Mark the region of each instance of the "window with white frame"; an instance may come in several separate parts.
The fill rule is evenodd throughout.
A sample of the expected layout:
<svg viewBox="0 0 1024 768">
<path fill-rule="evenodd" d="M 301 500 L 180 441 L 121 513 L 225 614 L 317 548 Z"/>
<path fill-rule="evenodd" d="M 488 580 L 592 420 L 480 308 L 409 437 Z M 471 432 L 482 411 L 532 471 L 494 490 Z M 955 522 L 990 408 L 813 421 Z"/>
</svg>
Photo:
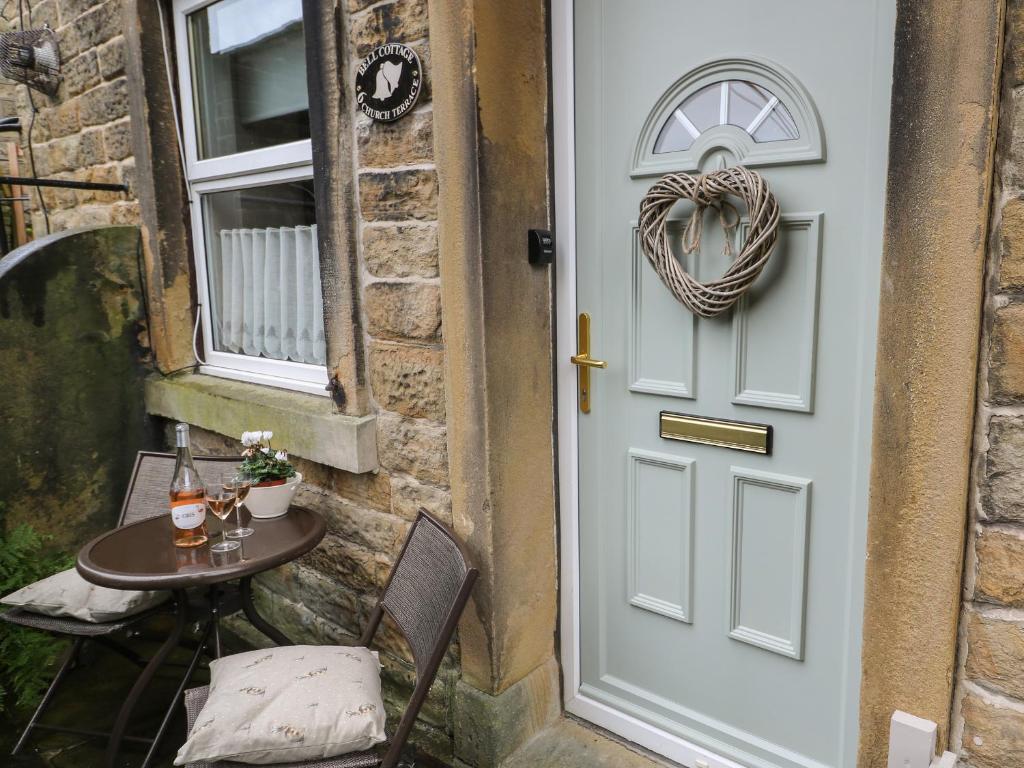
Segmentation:
<svg viewBox="0 0 1024 768">
<path fill-rule="evenodd" d="M 173 0 L 186 172 L 190 190 L 197 280 L 203 332 L 203 372 L 323 394 L 327 381 L 324 324 L 318 252 L 301 0 Z"/>
</svg>

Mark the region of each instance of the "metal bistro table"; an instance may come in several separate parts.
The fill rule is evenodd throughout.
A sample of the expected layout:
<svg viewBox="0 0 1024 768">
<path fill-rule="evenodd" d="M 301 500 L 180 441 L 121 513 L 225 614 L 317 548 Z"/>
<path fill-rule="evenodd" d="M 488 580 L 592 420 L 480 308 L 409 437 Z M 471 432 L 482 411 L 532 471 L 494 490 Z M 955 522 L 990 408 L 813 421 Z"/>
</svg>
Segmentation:
<svg viewBox="0 0 1024 768">
<path fill-rule="evenodd" d="M 212 631 L 215 656 L 220 657 L 219 616 L 224 592 L 220 585 L 237 580 L 241 609 L 254 627 L 279 645 L 292 644 L 287 637 L 258 614 L 252 600 L 251 580 L 253 576 L 289 562 L 314 549 L 324 536 L 327 527 L 321 516 L 303 508 L 293 506 L 285 516 L 269 520 L 253 519 L 251 525 L 256 532 L 242 541 L 242 549 L 233 551 L 234 561 L 216 565 L 211 561 L 210 542 L 191 549 L 174 547 L 171 515 L 165 514 L 115 529 L 96 538 L 80 550 L 76 566 L 83 578 L 95 584 L 116 589 L 172 591 L 175 605 L 175 623 L 170 635 L 144 667 L 120 709 L 107 747 L 106 766 L 113 768 L 132 712 L 143 692 L 159 668 L 179 644 L 190 618 L 188 589 L 206 587 L 202 599 L 207 609 L 200 613 L 202 628 L 199 644 L 176 695 L 180 697 L 201 655 L 203 648 Z M 174 711 L 169 708 L 146 755 L 144 766 L 152 758 Z"/>
</svg>

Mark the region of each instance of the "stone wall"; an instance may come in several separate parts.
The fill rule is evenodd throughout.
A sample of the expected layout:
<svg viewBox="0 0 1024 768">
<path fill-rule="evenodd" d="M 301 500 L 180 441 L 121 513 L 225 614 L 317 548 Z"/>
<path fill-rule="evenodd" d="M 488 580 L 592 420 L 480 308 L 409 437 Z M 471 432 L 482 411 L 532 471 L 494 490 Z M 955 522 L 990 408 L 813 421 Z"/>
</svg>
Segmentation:
<svg viewBox="0 0 1024 768">
<path fill-rule="evenodd" d="M 962 766 L 973 768 L 1002 768 L 1024 765 L 1024 1 L 1010 0 L 1007 11 L 1007 30 L 996 159 L 985 315 L 978 386 L 975 449 L 960 633 L 960 654 L 951 748 L 959 754 Z"/>
<path fill-rule="evenodd" d="M 425 65 L 425 88 L 413 113 L 393 124 L 373 123 L 356 110 L 340 124 L 350 126 L 358 170 L 355 178 L 358 241 L 360 324 L 366 355 L 364 371 L 377 421 L 378 473 L 354 474 L 298 458 L 294 461 L 305 480 L 295 502 L 320 512 L 328 520 L 328 532 L 322 544 L 308 556 L 261 578 L 258 600 L 265 615 L 298 642 L 352 642 L 362 629 L 417 511 L 423 507 L 448 524 L 452 522 L 448 472 L 437 233 L 437 182 L 434 164 L 426 1 L 418 0 L 370 1 L 340 0 L 348 35 L 347 68 L 381 42 L 401 41 L 415 48 Z M 458 673 L 457 645 L 453 645 L 412 737 L 422 751 L 449 764 L 453 759 L 451 705 Z M 393 627 L 386 623 L 381 640 L 389 718 L 394 722 L 410 695 L 415 676 L 409 652 Z M 193 426 L 193 440 L 196 453 L 239 453 L 238 435 L 220 435 Z M 232 627 L 253 643 L 266 643 L 242 621 Z M 266 428 L 254 403 L 251 423 L 238 428 Z"/>
<path fill-rule="evenodd" d="M 4 394 L 0 399 L 0 434 L 9 466 L 0 476 L 0 530 L 26 524 L 51 538 L 51 545 L 71 554 L 82 544 L 116 524 L 137 450 L 156 448 L 159 438 L 146 415 L 142 386 L 148 371 L 140 338 L 144 325 L 137 257 L 139 233 L 136 227 L 116 226 L 55 235 L 35 240 L 0 259 L 0 368 Z"/>
<path fill-rule="evenodd" d="M 63 82 L 53 98 L 6 81 L 0 84 L 0 104 L 13 106 L 22 122 L 20 175 L 31 176 L 28 128 L 32 121 L 33 104 L 36 114 L 31 136 L 36 176 L 108 183 L 132 183 L 134 171 L 124 60 L 125 52 L 123 7 L 121 0 L 44 0 L 25 4 L 25 28 L 48 24 L 57 31 L 61 53 Z M 138 203 L 129 195 L 113 192 L 48 189 L 41 192 L 49 217 L 49 231 L 55 232 L 78 226 L 139 223 Z M 29 224 L 36 238 L 48 233 L 38 192 L 32 191 Z M 3 30 L 19 29 L 19 2 L 4 3 L 0 25 Z"/>
</svg>

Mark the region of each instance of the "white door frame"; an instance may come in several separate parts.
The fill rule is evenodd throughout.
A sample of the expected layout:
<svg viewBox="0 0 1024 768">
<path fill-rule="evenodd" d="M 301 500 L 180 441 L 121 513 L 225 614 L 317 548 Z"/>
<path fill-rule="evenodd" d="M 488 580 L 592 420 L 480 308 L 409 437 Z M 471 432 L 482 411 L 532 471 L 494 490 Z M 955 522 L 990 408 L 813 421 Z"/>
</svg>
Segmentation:
<svg viewBox="0 0 1024 768">
<path fill-rule="evenodd" d="M 744 768 L 692 743 L 580 694 L 579 599 L 579 567 L 578 420 L 576 368 L 568 362 L 576 347 L 575 153 L 574 130 L 573 0 L 551 0 L 554 172 L 556 239 L 556 293 L 557 309 L 556 360 L 560 538 L 560 624 L 564 706 L 567 711 L 681 764 L 703 768 Z"/>
</svg>

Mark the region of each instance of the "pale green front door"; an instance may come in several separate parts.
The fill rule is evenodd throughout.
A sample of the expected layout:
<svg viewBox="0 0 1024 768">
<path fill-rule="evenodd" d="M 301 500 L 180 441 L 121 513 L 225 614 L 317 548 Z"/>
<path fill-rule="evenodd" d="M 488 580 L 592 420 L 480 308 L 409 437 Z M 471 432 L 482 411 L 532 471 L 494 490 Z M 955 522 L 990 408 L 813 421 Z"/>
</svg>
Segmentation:
<svg viewBox="0 0 1024 768">
<path fill-rule="evenodd" d="M 626 736 L 653 733 L 647 744 L 695 744 L 712 756 L 699 758 L 666 746 L 662 751 L 695 764 L 769 768 L 855 766 L 870 427 L 895 15 L 894 3 L 841 0 L 577 1 L 573 19 L 576 257 L 577 310 L 593 316 L 591 354 L 609 365 L 592 373 L 592 412 L 578 415 L 579 685 L 569 708 Z M 669 294 L 639 250 L 635 228 L 641 196 L 660 175 L 670 171 L 701 172 L 742 162 L 764 174 L 783 210 L 779 248 L 749 295 L 729 314 L 698 320 Z M 771 425 L 774 437 L 771 456 L 660 438 L 661 411 Z M 717 277 L 728 263 L 717 217 L 707 216 L 701 250 L 683 261 L 702 280 Z M 681 204 L 674 215 L 682 221 L 691 209 Z"/>
</svg>

